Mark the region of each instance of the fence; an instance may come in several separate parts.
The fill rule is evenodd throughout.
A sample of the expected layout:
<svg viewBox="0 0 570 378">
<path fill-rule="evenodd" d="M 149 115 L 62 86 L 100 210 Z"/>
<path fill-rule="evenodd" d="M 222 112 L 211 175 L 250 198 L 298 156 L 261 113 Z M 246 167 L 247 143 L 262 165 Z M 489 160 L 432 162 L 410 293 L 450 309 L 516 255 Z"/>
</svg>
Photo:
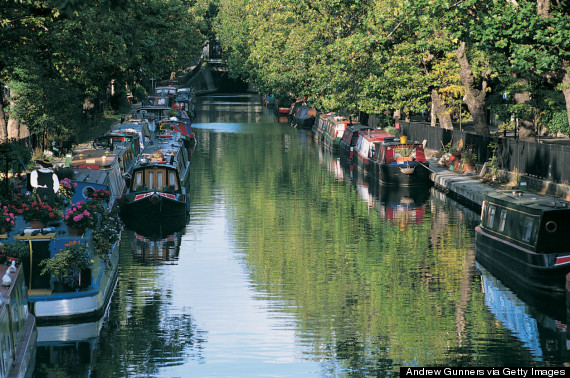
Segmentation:
<svg viewBox="0 0 570 378">
<path fill-rule="evenodd" d="M 570 182 L 570 146 L 553 143 L 547 143 L 527 142 L 512 138 L 496 138 L 498 145 L 496 154 L 498 167 L 505 170 L 512 171 L 516 170 L 521 174 L 536 177 L 541 179 L 564 183 Z M 448 130 L 432 126 L 426 123 L 416 122 L 407 122 L 399 121 L 400 133 L 407 135 L 410 140 L 419 141 L 427 140 L 426 148 L 441 150 L 450 143 L 454 144 L 462 139 L 465 146 L 472 146 L 475 150 L 479 163 L 483 163 L 492 157 L 493 151 L 488 145 L 495 139 L 489 136 L 483 136 L 468 132 L 456 130 Z"/>
</svg>

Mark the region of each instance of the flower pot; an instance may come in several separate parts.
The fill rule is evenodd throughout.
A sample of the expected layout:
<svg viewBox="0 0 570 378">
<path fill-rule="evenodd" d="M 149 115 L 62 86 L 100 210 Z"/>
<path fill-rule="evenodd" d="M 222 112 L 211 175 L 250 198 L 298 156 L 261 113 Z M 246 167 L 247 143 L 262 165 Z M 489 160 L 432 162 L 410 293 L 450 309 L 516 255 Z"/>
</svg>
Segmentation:
<svg viewBox="0 0 570 378">
<path fill-rule="evenodd" d="M 47 225 L 47 223 L 43 221 L 37 220 L 31 220 L 30 223 L 30 228 L 37 229 L 45 228 Z"/>
<path fill-rule="evenodd" d="M 85 227 L 75 227 L 67 225 L 68 234 L 71 236 L 82 236 L 85 232 Z"/>
</svg>

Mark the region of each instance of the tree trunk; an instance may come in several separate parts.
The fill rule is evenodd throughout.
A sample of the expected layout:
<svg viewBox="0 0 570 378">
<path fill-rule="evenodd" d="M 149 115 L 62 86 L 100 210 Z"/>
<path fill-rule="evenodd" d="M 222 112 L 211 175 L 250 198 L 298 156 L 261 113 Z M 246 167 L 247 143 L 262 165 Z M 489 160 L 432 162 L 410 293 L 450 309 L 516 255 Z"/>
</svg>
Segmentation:
<svg viewBox="0 0 570 378">
<path fill-rule="evenodd" d="M 564 75 L 562 83 L 563 83 L 562 90 L 565 100 L 566 107 L 567 113 L 567 117 L 570 125 L 570 61 L 569 61 L 564 60 L 563 63 Z"/>
<path fill-rule="evenodd" d="M 466 56 L 466 46 L 465 42 L 461 42 L 456 52 L 457 57 L 461 67 L 460 73 L 460 77 L 466 89 L 464 100 L 472 116 L 475 132 L 480 135 L 489 135 L 489 128 L 486 121 L 485 106 L 487 82 L 483 80 L 479 89 L 476 85 L 472 68 Z"/>
<path fill-rule="evenodd" d="M 533 120 L 518 118 L 518 130 L 519 139 L 525 141 L 535 141 L 535 137 L 536 135 Z M 529 102 L 531 99 L 531 95 L 529 91 L 524 91 L 522 92 L 516 93 L 513 95 L 516 104 L 523 104 Z M 528 85 L 528 80 L 521 78 L 517 78 L 517 82 L 520 86 L 525 87 Z"/>
<path fill-rule="evenodd" d="M 435 89 L 432 89 L 431 95 L 432 105 L 432 125 L 434 124 L 434 120 L 436 117 L 439 119 L 440 127 L 445 129 L 452 130 L 453 126 L 450 115 L 445 104 L 441 100 L 439 95 Z"/>
<path fill-rule="evenodd" d="M 8 133 L 7 132 L 7 125 L 5 119 L 5 115 L 3 103 L 3 94 L 1 90 L 0 91 L 0 143 L 4 142 L 7 138 Z"/>
<path fill-rule="evenodd" d="M 8 139 L 13 139 L 11 138 L 20 139 L 20 123 L 19 119 L 15 119 L 14 117 L 10 117 L 8 121 L 7 128 L 7 135 Z"/>
<path fill-rule="evenodd" d="M 551 1 L 549 0 L 537 0 L 537 14 L 542 17 L 544 18 L 549 17 L 550 13 L 550 9 Z"/>
</svg>

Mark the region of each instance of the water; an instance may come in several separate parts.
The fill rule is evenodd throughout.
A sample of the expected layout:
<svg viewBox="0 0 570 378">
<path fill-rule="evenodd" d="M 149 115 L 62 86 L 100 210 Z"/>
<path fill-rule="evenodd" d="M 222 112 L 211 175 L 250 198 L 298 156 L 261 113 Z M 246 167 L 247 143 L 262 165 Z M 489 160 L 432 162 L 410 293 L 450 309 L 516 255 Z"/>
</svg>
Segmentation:
<svg viewBox="0 0 570 378">
<path fill-rule="evenodd" d="M 400 366 L 559 366 L 569 361 L 566 340 L 565 304 L 527 304 L 477 263 L 473 229 L 478 216 L 434 191 L 393 191 L 368 182 L 312 141 L 310 133 L 281 123 L 252 95 L 224 96 L 201 97 L 195 129 L 199 143 L 193 156 L 189 190 L 191 197 L 190 223 L 176 234 L 148 238 L 128 230 L 123 234 L 119 279 L 108 313 L 101 321 L 85 325 L 92 333 L 61 329 L 66 332 L 85 335 L 75 341 L 44 343 L 37 350 L 35 377 L 115 377 L 140 376 L 173 377 L 260 377 L 383 376 L 398 375 Z"/>
</svg>

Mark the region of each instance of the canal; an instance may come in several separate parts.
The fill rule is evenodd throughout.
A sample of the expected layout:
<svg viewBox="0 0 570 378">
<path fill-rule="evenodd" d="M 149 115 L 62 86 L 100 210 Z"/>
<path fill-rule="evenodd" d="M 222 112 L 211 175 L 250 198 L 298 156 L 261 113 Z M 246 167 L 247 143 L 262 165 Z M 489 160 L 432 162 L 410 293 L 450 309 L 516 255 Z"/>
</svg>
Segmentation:
<svg viewBox="0 0 570 378">
<path fill-rule="evenodd" d="M 396 190 L 371 184 L 312 141 L 310 131 L 294 129 L 278 119 L 254 94 L 200 96 L 195 126 L 198 142 L 193 154 L 189 190 L 191 197 L 190 221 L 184 230 L 125 231 L 122 238 L 119 280 L 106 317 L 93 323 L 58 326 L 43 331 L 52 334 L 38 344 L 34 377 L 131 377 L 138 376 L 177 377 L 298 377 L 383 376 L 398 375 L 401 366 L 560 366 L 570 361 L 567 349 L 565 303 L 526 303 L 477 263 L 474 236 L 477 215 L 433 190 Z"/>
</svg>

